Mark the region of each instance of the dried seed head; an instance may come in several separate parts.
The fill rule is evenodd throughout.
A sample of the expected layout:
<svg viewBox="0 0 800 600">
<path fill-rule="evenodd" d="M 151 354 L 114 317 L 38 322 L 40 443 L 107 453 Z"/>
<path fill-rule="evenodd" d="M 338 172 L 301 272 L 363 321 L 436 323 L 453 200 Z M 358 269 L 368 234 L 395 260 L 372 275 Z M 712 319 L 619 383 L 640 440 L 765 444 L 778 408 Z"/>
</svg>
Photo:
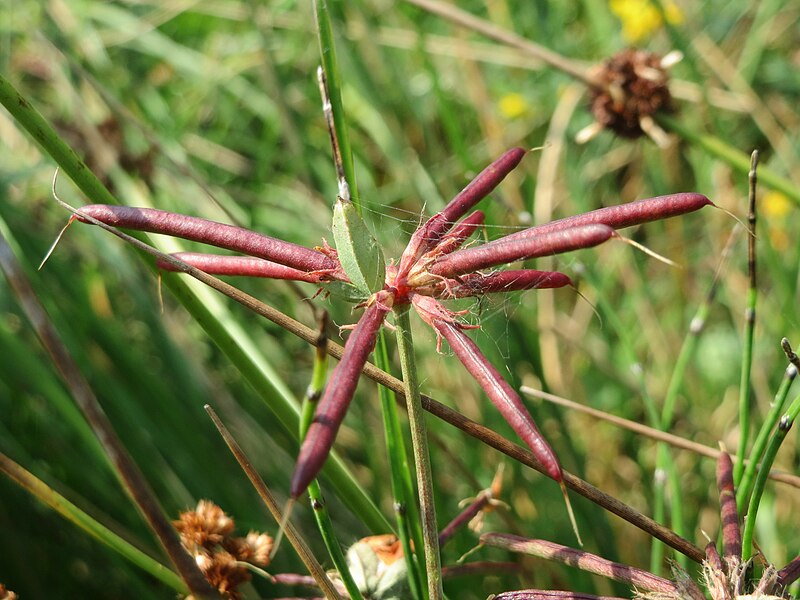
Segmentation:
<svg viewBox="0 0 800 600">
<path fill-rule="evenodd" d="M 241 593 L 237 591 L 238 586 L 250 580 L 252 576 L 248 570 L 240 564 L 236 557 L 226 551 L 222 550 L 217 552 L 209 559 L 198 561 L 198 565 L 210 583 L 227 598 L 234 600 L 241 598 Z"/>
<path fill-rule="evenodd" d="M 9 590 L 2 584 L 0 584 L 0 600 L 17 600 L 18 597 L 17 594 Z"/>
<path fill-rule="evenodd" d="M 219 506 L 208 500 L 200 500 L 195 510 L 181 512 L 179 518 L 173 523 L 180 534 L 181 540 L 184 546 L 191 551 L 194 546 L 210 549 L 222 543 L 223 539 L 230 535 L 234 528 L 234 522 Z"/>
<path fill-rule="evenodd" d="M 195 510 L 182 512 L 179 519 L 173 523 L 180 534 L 181 542 L 193 557 L 197 565 L 212 585 L 227 598 L 235 600 L 242 597 L 236 588 L 252 578 L 247 564 L 265 566 L 269 563 L 273 542 L 269 535 L 251 531 L 246 537 L 232 537 L 235 523 L 220 507 L 208 500 L 201 500 Z"/>
<path fill-rule="evenodd" d="M 223 546 L 240 561 L 244 561 L 259 566 L 266 566 L 270 561 L 270 556 L 273 546 L 273 538 L 267 534 L 251 531 L 243 538 L 228 538 Z"/>
<path fill-rule="evenodd" d="M 672 100 L 668 85 L 668 74 L 661 56 L 655 53 L 634 49 L 626 49 L 610 58 L 597 68 L 596 79 L 600 84 L 591 91 L 591 110 L 597 122 L 604 127 L 611 129 L 620 136 L 628 138 L 636 138 L 646 133 L 642 126 L 642 121 L 648 124 L 653 122 L 650 116 L 660 111 L 672 111 Z"/>
</svg>

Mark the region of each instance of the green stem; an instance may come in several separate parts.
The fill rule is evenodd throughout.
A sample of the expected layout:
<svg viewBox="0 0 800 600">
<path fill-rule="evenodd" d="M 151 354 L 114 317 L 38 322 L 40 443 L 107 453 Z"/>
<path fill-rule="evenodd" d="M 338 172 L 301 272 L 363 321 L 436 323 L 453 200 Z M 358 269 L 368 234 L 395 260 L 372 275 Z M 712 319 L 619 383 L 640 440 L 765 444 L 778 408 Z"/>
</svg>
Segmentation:
<svg viewBox="0 0 800 600">
<path fill-rule="evenodd" d="M 10 82 L 0 75 L 0 101 L 17 121 L 21 124 L 48 155 L 52 157 L 61 168 L 92 201 L 98 203 L 116 204 L 114 197 L 92 172 L 75 152 L 65 143 L 61 139 L 52 127 L 44 118 L 14 87 Z"/>
<path fill-rule="evenodd" d="M 308 493 L 314 516 L 323 541 L 334 565 L 350 598 L 354 600 L 363 600 L 363 597 L 350 571 L 344 554 L 334 531 L 333 524 L 320 488 L 318 480 L 314 480 L 309 484 Z"/>
<path fill-rule="evenodd" d="M 760 501 L 764 491 L 767 478 L 779 449 L 781 445 L 792 426 L 794 421 L 800 413 L 800 395 L 794 399 L 787 412 L 780 420 L 777 428 L 772 435 L 756 478 L 752 495 L 749 502 L 742 539 L 742 561 L 748 561 L 752 555 L 753 547 L 753 538 Z"/>
<path fill-rule="evenodd" d="M 408 305 L 395 309 L 398 350 L 400 357 L 414 457 L 417 474 L 417 482 L 421 510 L 426 571 L 428 576 L 428 590 L 430 600 L 442 600 L 443 596 L 437 526 L 429 452 L 423 412 L 413 351 L 413 342 L 411 332 Z"/>
<path fill-rule="evenodd" d="M 323 541 L 335 568 L 338 572 L 344 586 L 352 600 L 363 600 L 363 597 L 350 571 L 344 554 L 335 533 L 332 521 L 318 481 L 316 479 L 309 484 L 308 494 L 315 519 Z M 326 319 L 322 319 L 321 330 L 315 354 L 312 377 L 304 399 L 299 426 L 299 439 L 304 439 L 310 426 L 316 404 L 324 389 L 327 377 L 328 356 L 325 348 L 327 341 L 324 331 Z"/>
<path fill-rule="evenodd" d="M 754 478 L 768 442 L 770 434 L 776 426 L 788 396 L 789 390 L 797 374 L 797 369 L 791 364 L 786 370 L 783 380 L 769 411 L 753 445 L 746 468 L 737 488 L 736 501 L 737 507 L 743 507 L 747 501 L 752 491 L 754 483 Z"/>
<path fill-rule="evenodd" d="M 751 157 L 750 168 L 748 176 L 749 181 L 748 224 L 749 229 L 748 244 L 748 277 L 749 282 L 745 309 L 744 342 L 742 357 L 740 385 L 739 414 L 739 424 L 740 434 L 737 455 L 734 471 L 734 484 L 738 486 L 744 471 L 744 461 L 750 436 L 751 388 L 751 375 L 754 337 L 756 317 L 757 290 L 756 247 L 756 212 L 755 207 L 758 159 L 758 151 L 754 151 Z"/>
<path fill-rule="evenodd" d="M 361 214 L 360 200 L 358 195 L 352 150 L 349 139 L 341 92 L 341 85 L 333 31 L 330 14 L 326 0 L 313 0 L 314 9 L 318 30 L 318 37 L 323 71 L 326 79 L 332 114 L 344 177 L 349 187 L 352 201 L 357 210 Z"/>
<path fill-rule="evenodd" d="M 399 537 L 402 546 L 412 592 L 415 599 L 427 598 L 427 583 L 425 579 L 425 571 L 419 563 L 419 558 L 412 548 L 423 548 L 422 531 L 419 513 L 414 495 L 413 478 L 403 437 L 398 412 L 398 407 L 394 392 L 383 386 L 379 386 L 379 390 L 393 495 Z M 391 368 L 383 329 L 379 335 L 374 354 L 377 366 L 388 373 Z"/>
</svg>

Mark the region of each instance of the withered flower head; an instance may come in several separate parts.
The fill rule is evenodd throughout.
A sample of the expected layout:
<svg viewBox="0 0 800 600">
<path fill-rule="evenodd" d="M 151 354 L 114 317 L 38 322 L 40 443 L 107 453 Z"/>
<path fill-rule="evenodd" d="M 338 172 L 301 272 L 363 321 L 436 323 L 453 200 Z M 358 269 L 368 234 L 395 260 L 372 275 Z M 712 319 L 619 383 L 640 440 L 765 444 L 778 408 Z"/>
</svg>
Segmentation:
<svg viewBox="0 0 800 600">
<path fill-rule="evenodd" d="M 676 62 L 680 54 L 671 53 L 663 57 L 659 54 L 637 49 L 626 49 L 613 56 L 594 69 L 593 78 L 598 84 L 591 88 L 591 107 L 596 123 L 579 133 L 579 141 L 587 141 L 604 128 L 612 129 L 617 135 L 627 138 L 636 138 L 646 134 L 662 146 L 666 141 L 666 135 L 654 122 L 653 115 L 660 111 L 669 112 L 673 110 L 672 99 L 668 86 L 668 68 Z"/>
<path fill-rule="evenodd" d="M 195 510 L 181 512 L 178 520 L 173 523 L 180 534 L 183 545 L 192 552 L 193 545 L 211 550 L 222 542 L 234 529 L 234 522 L 222 509 L 212 502 L 207 500 L 200 500 Z"/>
<path fill-rule="evenodd" d="M 210 583 L 221 593 L 226 597 L 235 600 L 241 596 L 237 590 L 238 586 L 250 580 L 252 576 L 250 572 L 235 556 L 228 552 L 220 549 L 211 556 L 198 560 L 198 565 Z"/>
<path fill-rule="evenodd" d="M 226 549 L 237 557 L 241 561 L 245 561 L 252 564 L 260 566 L 266 566 L 269 562 L 271 553 L 273 546 L 273 538 L 266 534 L 253 531 L 250 531 L 245 538 L 230 538 L 225 541 L 224 545 Z"/>
<path fill-rule="evenodd" d="M 197 565 L 212 585 L 227 598 L 235 600 L 241 596 L 237 591 L 238 586 L 252 578 L 248 565 L 266 566 L 269 562 L 274 539 L 266 534 L 253 531 L 249 532 L 246 537 L 233 537 L 235 522 L 219 507 L 209 500 L 201 500 L 195 510 L 182 512 L 179 519 L 173 522 L 179 532 L 182 544 L 193 556 Z"/>
</svg>

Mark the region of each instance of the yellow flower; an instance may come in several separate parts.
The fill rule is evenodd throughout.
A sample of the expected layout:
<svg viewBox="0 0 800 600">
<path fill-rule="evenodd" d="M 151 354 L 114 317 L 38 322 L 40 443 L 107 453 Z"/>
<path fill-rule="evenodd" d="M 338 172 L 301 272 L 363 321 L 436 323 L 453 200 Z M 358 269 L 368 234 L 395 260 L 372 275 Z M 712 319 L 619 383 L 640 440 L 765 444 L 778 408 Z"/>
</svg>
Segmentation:
<svg viewBox="0 0 800 600">
<path fill-rule="evenodd" d="M 779 219 L 785 217 L 790 211 L 792 207 L 790 201 L 786 195 L 778 191 L 771 190 L 765 194 L 761 202 L 765 217 Z"/>
<path fill-rule="evenodd" d="M 785 219 L 792 209 L 791 203 L 788 197 L 781 192 L 772 190 L 766 193 L 760 203 L 761 211 L 767 222 L 768 237 L 773 247 L 778 251 L 784 251 L 789 249 L 790 245 L 790 241 L 787 231 Z"/>
<path fill-rule="evenodd" d="M 661 15 L 657 8 L 648 0 L 609 0 L 609 6 L 612 12 L 618 17 L 622 24 L 624 38 L 632 44 L 640 41 L 662 27 L 663 23 Z M 667 0 L 664 4 L 665 17 L 669 23 L 675 25 L 680 24 L 683 20 L 683 14 L 679 7 L 673 2 Z"/>
<path fill-rule="evenodd" d="M 517 93 L 509 93 L 500 98 L 499 103 L 499 109 L 503 116 L 508 119 L 514 119 L 522 116 L 529 112 L 530 108 L 529 104 L 521 94 Z"/>
</svg>

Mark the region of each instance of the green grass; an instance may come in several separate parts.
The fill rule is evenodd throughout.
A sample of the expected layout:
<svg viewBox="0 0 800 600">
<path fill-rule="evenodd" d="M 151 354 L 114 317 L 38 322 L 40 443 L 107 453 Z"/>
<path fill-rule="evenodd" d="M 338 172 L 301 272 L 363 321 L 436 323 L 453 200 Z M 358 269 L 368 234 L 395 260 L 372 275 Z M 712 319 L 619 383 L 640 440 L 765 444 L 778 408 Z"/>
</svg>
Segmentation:
<svg viewBox="0 0 800 600">
<path fill-rule="evenodd" d="M 46 4 L 24 0 L 0 8 L 0 72 L 36 107 L 120 200 L 233 222 L 311 247 L 331 237 L 330 220 L 337 187 L 316 81 L 319 52 L 310 2 L 114 3 L 84 1 Z M 483 206 L 494 238 L 512 228 L 623 201 L 680 191 L 699 191 L 742 219 L 746 214 L 747 176 L 700 139 L 686 134 L 666 152 L 648 140 L 626 141 L 605 133 L 582 147 L 571 140 L 591 119 L 568 76 L 409 5 L 356 0 L 331 3 L 343 97 L 363 212 L 389 256 L 397 257 L 422 214 L 433 214 L 481 168 L 512 145 L 539 147 Z M 0 215 L 38 295 L 124 441 L 172 518 L 201 498 L 211 498 L 236 519 L 239 529 L 276 529 L 203 410 L 205 402 L 215 406 L 275 493 L 285 498 L 297 448 L 293 433 L 284 429 L 243 374 L 167 289 L 161 312 L 156 278 L 136 252 L 102 231 L 74 224 L 42 272 L 35 268 L 68 216 L 49 195 L 54 165 L 5 111 L 0 113 Z M 573 277 L 587 300 L 568 290 L 532 292 L 466 305 L 483 327 L 472 336 L 514 384 L 539 387 L 627 418 L 647 421 L 643 389 L 660 412 L 692 316 L 706 296 L 734 221 L 722 211 L 708 210 L 625 233 L 682 265 L 674 269 L 616 242 L 559 258 L 551 264 Z M 680 3 L 685 16 L 671 34 L 662 28 L 639 43 L 662 54 L 682 44 L 687 57 L 672 72 L 698 99 L 682 102 L 674 120 L 693 135 L 708 135 L 744 156 L 759 147 L 762 165 L 798 191 L 800 81 L 795 76 L 799 1 L 777 3 Z M 3 279 L 0 292 L 0 449 L 90 515 L 166 564 L 154 539 L 120 487 Z M 174 592 L 45 507 L 7 478 L 0 478 L 0 581 L 24 597 L 173 598 Z M 745 235 L 740 235 L 720 276 L 719 288 L 677 395 L 671 432 L 700 442 L 737 448 L 740 353 L 747 285 Z M 754 436 L 780 383 L 786 363 L 779 342 L 784 335 L 798 346 L 799 218 L 790 199 L 783 206 L 764 177 L 759 192 L 759 293 L 752 380 Z M 531 411 L 568 469 L 647 514 L 654 512 L 657 444 L 557 408 L 531 402 Z M 627 45 L 619 21 L 603 1 L 561 3 L 463 2 L 458 6 L 568 57 L 594 62 Z M 458 502 L 488 486 L 502 457 L 445 424 L 429 418 L 437 514 L 442 525 L 459 512 Z M 571 545 L 575 542 L 556 484 L 506 459 L 506 515 L 488 514 L 485 530 L 510 531 Z M 388 521 L 393 519 L 377 389 L 364 380 L 336 443 L 341 456 Z M 513 434 L 454 357 L 435 353 L 435 335 L 415 321 L 415 345 L 422 391 L 513 439 Z M 275 373 L 277 393 L 300 398 L 311 377 L 314 349 L 222 297 L 230 322 L 248 335 L 254 354 Z M 670 451 L 680 477 L 686 537 L 700 545 L 719 528 L 713 462 L 681 451 Z M 573 495 L 586 549 L 647 569 L 652 545 L 645 534 Z M 754 536 L 768 559 L 780 566 L 796 554 L 798 495 L 784 485 L 767 483 Z M 245 279 L 234 284 L 312 327 L 322 307 L 342 326 L 358 317 L 344 302 L 313 296 L 314 288 Z M 546 563 L 537 563 L 523 585 L 571 589 L 625 595 L 626 589 Z M 505 576 L 445 581 L 448 598 L 476 598 L 523 586 L 519 579 Z M 323 480 L 331 514 L 343 546 L 373 532 Z M 296 521 L 323 564 L 330 567 L 308 508 L 300 507 Z M 443 551 L 443 563 L 450 566 L 476 543 L 477 536 L 464 530 Z M 269 568 L 272 573 L 304 571 L 287 544 Z M 789 433 L 775 466 L 790 471 L 797 463 L 796 437 Z M 248 598 L 298 594 L 257 579 Z M 62 176 L 58 194 L 76 206 L 90 201 Z M 508 560 L 500 550 L 483 550 L 472 558 Z M 503 111 L 512 100 L 519 105 L 518 115 Z"/>
</svg>

